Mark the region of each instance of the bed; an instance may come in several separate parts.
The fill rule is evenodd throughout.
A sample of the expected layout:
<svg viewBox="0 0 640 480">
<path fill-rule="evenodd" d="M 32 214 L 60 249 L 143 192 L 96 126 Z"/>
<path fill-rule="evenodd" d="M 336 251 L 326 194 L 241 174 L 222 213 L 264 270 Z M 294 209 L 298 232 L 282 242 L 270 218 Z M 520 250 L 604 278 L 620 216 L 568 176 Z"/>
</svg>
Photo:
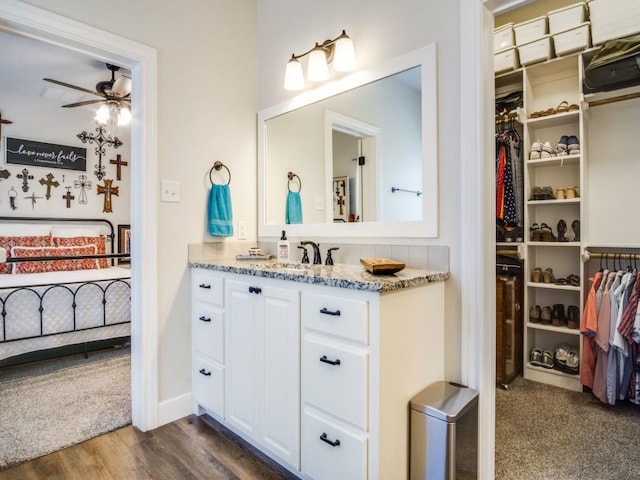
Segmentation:
<svg viewBox="0 0 640 480">
<path fill-rule="evenodd" d="M 130 269 L 116 265 L 123 255 L 114 253 L 114 226 L 106 219 L 71 219 L 0 217 L 0 247 L 6 248 L 8 260 L 0 265 L 0 361 L 34 352 L 47 351 L 65 346 L 85 344 L 110 339 L 128 338 L 130 334 Z"/>
</svg>

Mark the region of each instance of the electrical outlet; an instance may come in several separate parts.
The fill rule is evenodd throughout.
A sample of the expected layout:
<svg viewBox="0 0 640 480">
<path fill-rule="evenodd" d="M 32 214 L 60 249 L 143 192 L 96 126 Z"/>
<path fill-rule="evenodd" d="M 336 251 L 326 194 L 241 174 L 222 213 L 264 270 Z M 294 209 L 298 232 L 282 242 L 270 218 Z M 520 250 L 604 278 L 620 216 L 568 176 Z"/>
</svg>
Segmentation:
<svg viewBox="0 0 640 480">
<path fill-rule="evenodd" d="M 247 226 L 246 221 L 238 221 L 238 239 L 241 240 L 246 240 L 247 238 Z"/>
<path fill-rule="evenodd" d="M 167 202 L 178 203 L 180 200 L 180 183 L 176 181 L 169 181 L 163 180 L 161 183 L 161 202 Z"/>
</svg>

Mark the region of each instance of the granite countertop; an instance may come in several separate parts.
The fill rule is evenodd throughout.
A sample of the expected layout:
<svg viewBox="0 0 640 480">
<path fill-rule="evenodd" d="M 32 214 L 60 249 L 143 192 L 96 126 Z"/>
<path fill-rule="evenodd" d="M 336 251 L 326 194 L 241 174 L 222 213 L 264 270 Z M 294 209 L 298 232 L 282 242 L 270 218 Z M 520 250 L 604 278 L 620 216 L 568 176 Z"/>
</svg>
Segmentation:
<svg viewBox="0 0 640 480">
<path fill-rule="evenodd" d="M 336 264 L 332 266 L 303 264 L 291 262 L 263 261 L 254 262 L 245 260 L 225 259 L 200 259 L 188 261 L 190 267 L 269 278 L 298 282 L 377 292 L 390 292 L 449 279 L 449 272 L 406 268 L 394 274 L 386 275 L 374 275 L 368 272 L 363 266 L 350 264 Z"/>
</svg>

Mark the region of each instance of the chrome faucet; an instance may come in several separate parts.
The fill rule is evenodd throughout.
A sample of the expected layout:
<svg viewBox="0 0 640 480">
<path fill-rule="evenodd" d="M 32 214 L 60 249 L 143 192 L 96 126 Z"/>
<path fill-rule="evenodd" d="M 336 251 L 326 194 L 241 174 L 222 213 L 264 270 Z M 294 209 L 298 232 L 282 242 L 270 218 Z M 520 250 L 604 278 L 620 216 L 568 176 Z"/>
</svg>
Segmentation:
<svg viewBox="0 0 640 480">
<path fill-rule="evenodd" d="M 310 245 L 313 249 L 314 253 L 313 264 L 322 264 L 321 256 L 320 252 L 319 245 L 311 241 L 301 241 L 300 244 L 303 245 Z"/>
</svg>

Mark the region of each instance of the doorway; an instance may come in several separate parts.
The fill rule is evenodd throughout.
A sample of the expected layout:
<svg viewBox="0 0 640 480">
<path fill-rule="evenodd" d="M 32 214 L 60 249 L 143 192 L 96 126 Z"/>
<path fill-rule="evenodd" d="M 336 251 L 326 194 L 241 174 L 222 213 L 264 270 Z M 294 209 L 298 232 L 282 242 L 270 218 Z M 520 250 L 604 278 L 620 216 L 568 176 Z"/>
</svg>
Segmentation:
<svg viewBox="0 0 640 480">
<path fill-rule="evenodd" d="M 157 385 L 157 277 L 156 272 L 157 192 L 156 122 L 157 82 L 157 53 L 154 49 L 35 7 L 18 2 L 0 3 L 0 29 L 78 51 L 95 58 L 125 67 L 132 72 L 133 91 L 138 92 L 132 99 L 131 166 L 131 226 L 133 233 L 131 248 L 132 257 L 139 261 L 132 262 L 131 325 L 132 424 L 143 431 L 157 427 L 158 390 Z"/>
</svg>

